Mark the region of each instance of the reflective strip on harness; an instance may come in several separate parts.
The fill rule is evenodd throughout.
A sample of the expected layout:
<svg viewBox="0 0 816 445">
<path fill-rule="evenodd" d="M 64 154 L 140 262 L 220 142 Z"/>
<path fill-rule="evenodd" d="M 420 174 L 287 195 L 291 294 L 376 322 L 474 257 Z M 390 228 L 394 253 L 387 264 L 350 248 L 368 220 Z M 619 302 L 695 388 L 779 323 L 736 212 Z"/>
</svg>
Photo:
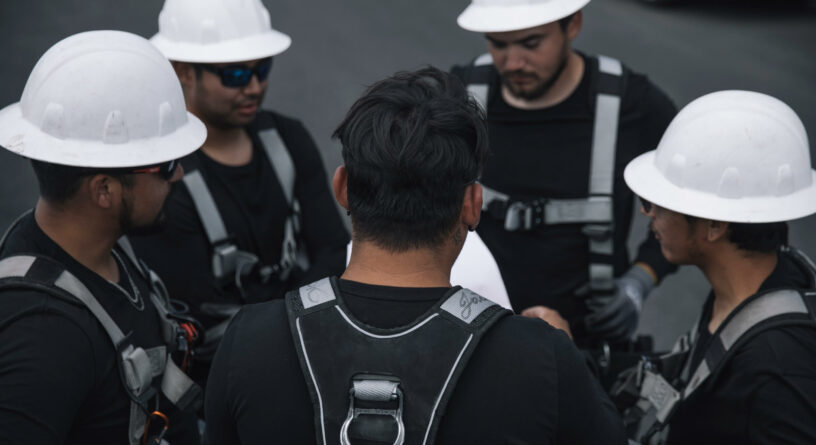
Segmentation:
<svg viewBox="0 0 816 445">
<path fill-rule="evenodd" d="M 201 173 L 197 170 L 189 173 L 184 176 L 183 180 L 190 194 L 209 241 L 213 246 L 227 239 L 228 235 L 222 219 L 212 196 Z"/>
<path fill-rule="evenodd" d="M 595 119 L 593 137 L 591 168 L 589 190 L 591 195 L 611 195 L 613 191 L 614 179 L 615 147 L 617 138 L 618 118 L 621 97 L 605 94 L 598 94 L 596 100 Z"/>
<path fill-rule="evenodd" d="M 722 354 L 707 354 L 694 372 L 688 385 L 684 391 L 684 398 L 688 398 L 709 376 L 716 369 L 725 355 L 743 334 L 760 323 L 771 318 L 785 314 L 808 314 L 808 308 L 800 293 L 794 290 L 783 290 L 765 294 L 743 306 L 712 340 L 712 346 L 722 348 Z"/>
<path fill-rule="evenodd" d="M 303 308 L 307 309 L 336 299 L 336 297 L 329 278 L 328 277 L 304 286 L 299 289 L 299 294 Z"/>
<path fill-rule="evenodd" d="M 278 178 L 285 197 L 288 203 L 292 204 L 294 197 L 295 173 L 295 166 L 281 137 L 277 129 L 273 128 L 272 129 L 262 130 L 258 134 L 264 146 L 268 158 Z"/>
</svg>

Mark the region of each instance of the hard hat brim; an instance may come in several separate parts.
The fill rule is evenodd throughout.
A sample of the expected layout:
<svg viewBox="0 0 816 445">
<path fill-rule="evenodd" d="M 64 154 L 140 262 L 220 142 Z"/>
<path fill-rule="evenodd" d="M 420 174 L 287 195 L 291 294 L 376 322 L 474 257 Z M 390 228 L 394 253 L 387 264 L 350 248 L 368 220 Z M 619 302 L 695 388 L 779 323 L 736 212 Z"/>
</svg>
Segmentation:
<svg viewBox="0 0 816 445">
<path fill-rule="evenodd" d="M 273 30 L 264 33 L 247 37 L 209 44 L 203 44 L 184 42 L 172 41 L 159 34 L 154 35 L 150 40 L 169 60 L 174 61 L 193 63 L 224 63 L 248 61 L 274 56 L 283 52 L 291 46 L 291 38 L 287 35 Z"/>
<path fill-rule="evenodd" d="M 670 181 L 660 172 L 655 163 L 656 150 L 641 155 L 630 162 L 624 172 L 625 182 L 635 194 L 659 206 L 679 213 L 702 218 L 726 222 L 741 223 L 764 223 L 789 221 L 805 217 L 816 213 L 816 171 L 810 170 L 812 178 L 810 186 L 785 196 L 770 196 L 739 198 L 724 198 L 711 193 L 706 193 L 679 186 Z"/>
<path fill-rule="evenodd" d="M 469 5 L 458 17 L 457 22 L 463 29 L 475 32 L 501 32 L 522 30 L 557 21 L 578 11 L 588 4 L 590 0 L 551 0 L 551 1 L 534 4 L 527 3 L 507 6 L 486 6 L 474 4 Z"/>
<path fill-rule="evenodd" d="M 206 139 L 206 126 L 195 116 L 187 111 L 187 122 L 171 133 L 146 139 L 139 139 L 119 144 L 106 144 L 100 141 L 71 139 L 61 139 L 46 133 L 23 117 L 19 102 L 0 109 L 0 146 L 21 156 L 50 163 L 70 166 L 94 168 L 118 168 L 133 167 L 157 164 L 186 156 L 201 147 Z"/>
</svg>

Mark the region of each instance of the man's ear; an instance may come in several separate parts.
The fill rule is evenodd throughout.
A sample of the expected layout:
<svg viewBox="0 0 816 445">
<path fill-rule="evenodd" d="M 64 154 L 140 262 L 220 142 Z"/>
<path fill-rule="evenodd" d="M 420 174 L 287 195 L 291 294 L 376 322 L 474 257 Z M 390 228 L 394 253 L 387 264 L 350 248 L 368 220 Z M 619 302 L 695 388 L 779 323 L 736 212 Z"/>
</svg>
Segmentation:
<svg viewBox="0 0 816 445">
<path fill-rule="evenodd" d="M 574 40 L 580 33 L 582 26 L 582 11 L 578 10 L 573 17 L 569 23 L 566 29 L 566 37 L 570 42 Z"/>
<path fill-rule="evenodd" d="M 726 239 L 729 227 L 729 223 L 725 222 L 710 220 L 705 221 L 706 233 L 706 240 L 710 242 L 717 242 L 721 240 Z"/>
<path fill-rule="evenodd" d="M 478 182 L 474 182 L 466 187 L 464 195 L 461 216 L 461 222 L 469 227 L 467 228 L 476 228 L 479 223 L 481 215 L 481 211 L 483 200 L 483 188 Z"/>
<path fill-rule="evenodd" d="M 105 174 L 97 174 L 88 178 L 81 187 L 86 189 L 86 193 L 93 204 L 100 208 L 109 209 L 120 199 L 122 186 L 121 183 L 110 176 Z"/>
<path fill-rule="evenodd" d="M 348 211 L 349 209 L 347 191 L 347 169 L 342 165 L 336 169 L 332 182 L 333 190 L 335 198 L 339 205 Z"/>
</svg>

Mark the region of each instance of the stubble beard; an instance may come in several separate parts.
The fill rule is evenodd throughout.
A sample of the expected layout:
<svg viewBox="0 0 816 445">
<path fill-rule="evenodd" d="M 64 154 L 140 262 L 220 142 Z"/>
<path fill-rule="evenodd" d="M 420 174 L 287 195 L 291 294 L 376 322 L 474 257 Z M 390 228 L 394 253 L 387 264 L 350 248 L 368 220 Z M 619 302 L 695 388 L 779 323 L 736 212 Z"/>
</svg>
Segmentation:
<svg viewBox="0 0 816 445">
<path fill-rule="evenodd" d="M 563 73 L 568 62 L 569 53 L 567 45 L 565 45 L 558 65 L 554 73 L 549 78 L 544 80 L 536 87 L 532 90 L 527 91 L 517 88 L 510 82 L 506 80 L 507 76 L 517 72 L 513 72 L 503 73 L 502 77 L 502 83 L 507 89 L 511 95 L 519 99 L 530 101 L 538 99 L 542 97 L 548 92 Z"/>
</svg>

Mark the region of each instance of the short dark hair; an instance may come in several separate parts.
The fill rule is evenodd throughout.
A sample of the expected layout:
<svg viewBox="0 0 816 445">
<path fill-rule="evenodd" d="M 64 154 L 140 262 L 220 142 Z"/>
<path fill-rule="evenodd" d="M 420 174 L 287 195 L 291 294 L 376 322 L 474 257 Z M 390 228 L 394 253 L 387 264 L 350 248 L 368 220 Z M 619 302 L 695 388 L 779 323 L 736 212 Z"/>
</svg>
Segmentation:
<svg viewBox="0 0 816 445">
<path fill-rule="evenodd" d="M 60 204 L 64 203 L 76 193 L 80 187 L 84 178 L 90 176 L 101 173 L 108 174 L 118 179 L 124 186 L 129 187 L 132 183 L 130 175 L 103 169 L 98 169 L 60 165 L 32 159 L 31 163 L 36 176 L 40 192 L 40 196 L 47 201 L 56 204 Z"/>
<path fill-rule="evenodd" d="M 788 237 L 789 229 L 787 222 L 774 222 L 772 223 L 729 223 L 728 236 L 728 241 L 736 245 L 739 249 L 751 252 L 757 252 L 764 253 L 776 251 L 781 247 L 787 245 L 789 241 Z M 685 215 L 688 222 L 693 223 L 699 219 L 690 215 Z"/>
<path fill-rule="evenodd" d="M 489 149 L 483 109 L 471 97 L 458 79 L 433 67 L 428 67 L 412 72 L 400 72 L 369 87 L 362 97 L 356 101 L 333 135 L 342 142 L 342 154 L 348 176 L 348 202 L 356 237 L 376 244 L 392 251 L 403 251 L 413 248 L 438 246 L 454 227 L 461 211 L 465 188 L 480 176 Z"/>
</svg>

